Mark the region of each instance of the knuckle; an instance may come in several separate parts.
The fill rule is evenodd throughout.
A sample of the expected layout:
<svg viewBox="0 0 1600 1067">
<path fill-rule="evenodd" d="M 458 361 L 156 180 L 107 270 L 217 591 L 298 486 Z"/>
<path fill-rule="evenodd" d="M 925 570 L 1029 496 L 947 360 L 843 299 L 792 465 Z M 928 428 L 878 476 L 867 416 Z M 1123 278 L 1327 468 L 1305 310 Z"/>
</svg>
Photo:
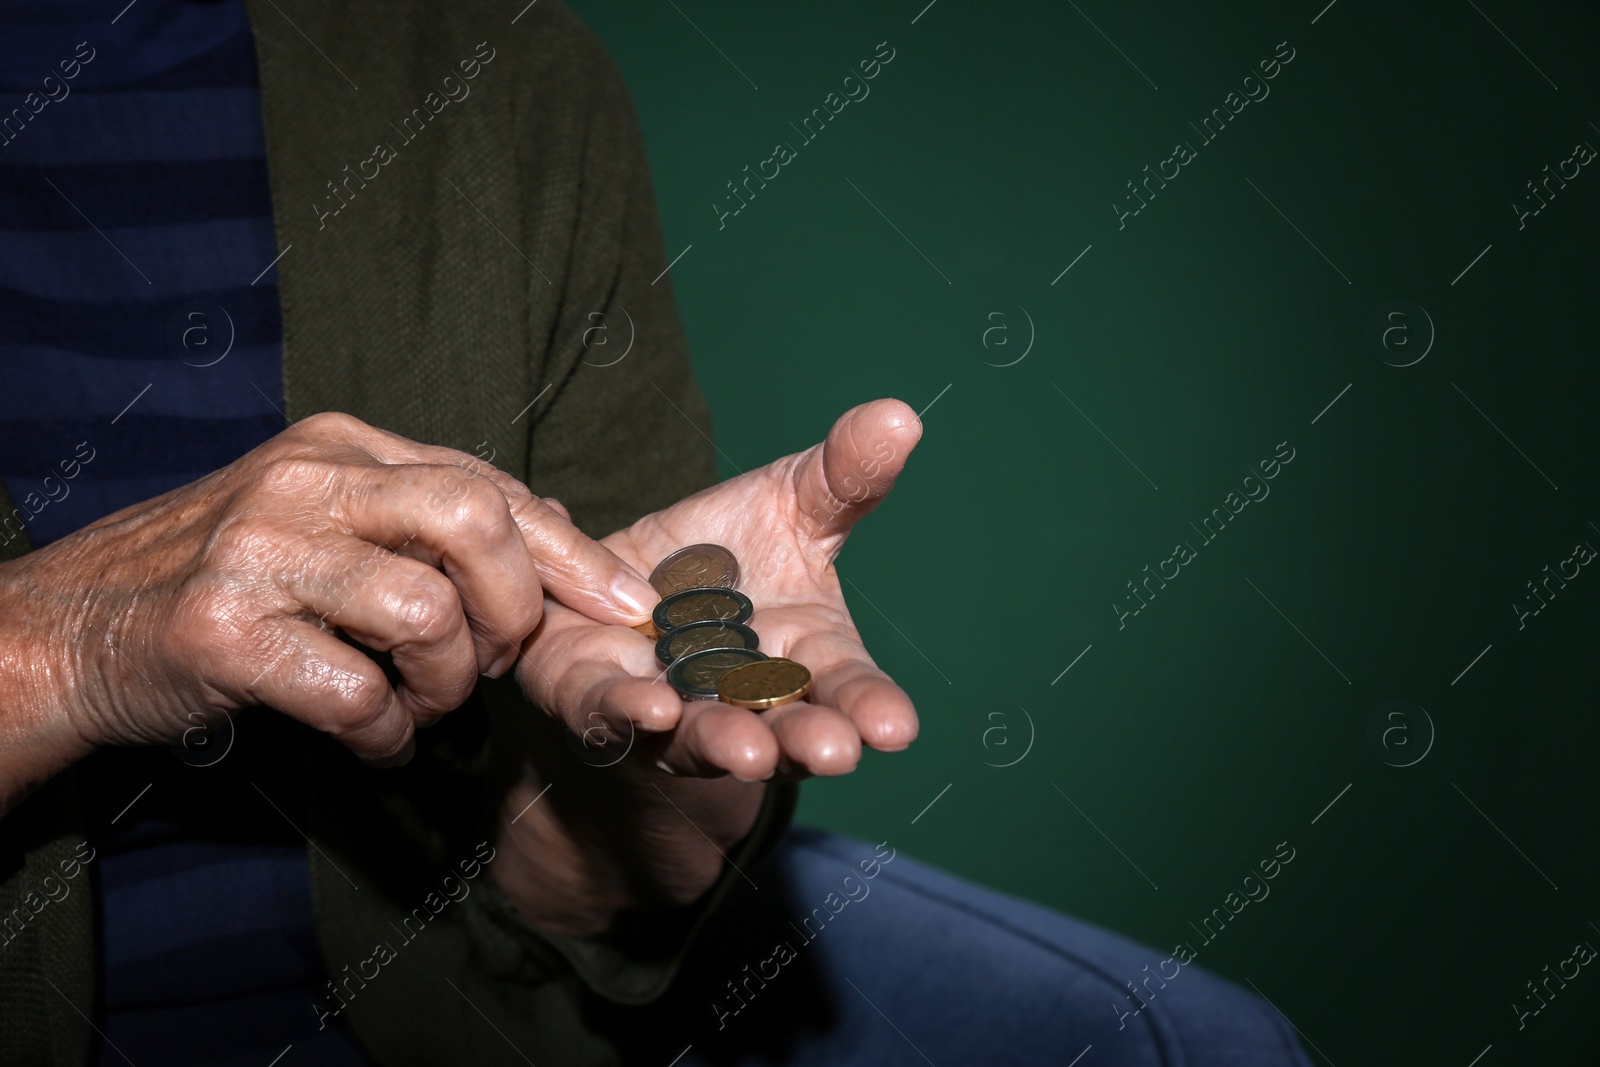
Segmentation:
<svg viewBox="0 0 1600 1067">
<path fill-rule="evenodd" d="M 339 736 L 370 733 L 384 723 L 388 706 L 389 687 L 381 673 L 375 670 L 364 672 L 342 672 L 333 682 L 330 699 L 336 722 L 334 733 Z"/>
<path fill-rule="evenodd" d="M 336 411 L 327 411 L 313 414 L 301 420 L 296 424 L 303 432 L 319 436 L 344 438 L 369 430 L 368 424 L 349 414 Z"/>
<path fill-rule="evenodd" d="M 453 536 L 469 537 L 481 541 L 498 540 L 512 524 L 509 507 L 503 494 L 484 479 L 456 472 L 444 477 L 439 491 L 445 495 L 446 502 L 441 511 L 441 521 Z"/>
<path fill-rule="evenodd" d="M 463 616 L 460 598 L 453 585 L 441 576 L 431 577 L 418 574 L 408 583 L 392 595 L 390 609 L 396 621 L 415 640 L 430 643 L 448 635 Z"/>
</svg>

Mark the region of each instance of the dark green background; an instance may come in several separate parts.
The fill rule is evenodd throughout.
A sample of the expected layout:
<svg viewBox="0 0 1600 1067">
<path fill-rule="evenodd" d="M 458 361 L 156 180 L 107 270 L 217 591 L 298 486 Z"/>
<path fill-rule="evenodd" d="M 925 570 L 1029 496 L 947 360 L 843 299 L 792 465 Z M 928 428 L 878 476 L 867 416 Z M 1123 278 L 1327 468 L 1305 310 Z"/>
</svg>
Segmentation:
<svg viewBox="0 0 1600 1067">
<path fill-rule="evenodd" d="M 1283 840 L 1297 858 L 1197 961 L 1265 993 L 1332 1063 L 1469 1064 L 1593 1061 L 1600 979 L 1589 967 L 1520 1032 L 1511 1004 L 1542 968 L 1599 939 L 1595 694 L 1600 568 L 1589 567 L 1520 632 L 1510 603 L 1581 539 L 1598 545 L 1593 314 L 1600 167 L 1590 165 L 1520 232 L 1510 204 L 1524 183 L 1600 137 L 1593 5 L 1385 4 L 1361 0 L 1284 5 L 1014 4 L 906 3 L 753 6 L 709 0 L 644 5 L 578 0 L 629 79 L 648 139 L 671 257 L 692 244 L 671 274 L 726 458 L 744 469 L 813 443 L 846 406 L 891 394 L 927 411 L 925 437 L 891 501 L 857 533 L 840 565 L 868 646 L 919 702 L 925 730 L 910 752 L 868 758 L 858 774 L 808 786 L 802 816 L 1171 949 Z M 1282 440 L 1297 450 L 1293 463 L 1124 630 L 1111 607 L 1146 563 L 1153 567 Z M 1295 60 L 1123 230 L 1111 206 L 1147 163 L 1152 167 L 1284 40 Z M 1373 710 L 1397 697 L 1425 707 L 1437 733 L 1427 757 L 1405 769 L 1385 765 L 1366 739 Z M 1368 317 L 1395 299 L 1424 306 L 1438 339 L 1416 366 L 1388 367 L 1366 340 Z M 897 51 L 870 88 L 808 146 L 790 130 L 884 40 Z M 800 156 L 720 231 L 712 204 L 784 139 Z"/>
</svg>

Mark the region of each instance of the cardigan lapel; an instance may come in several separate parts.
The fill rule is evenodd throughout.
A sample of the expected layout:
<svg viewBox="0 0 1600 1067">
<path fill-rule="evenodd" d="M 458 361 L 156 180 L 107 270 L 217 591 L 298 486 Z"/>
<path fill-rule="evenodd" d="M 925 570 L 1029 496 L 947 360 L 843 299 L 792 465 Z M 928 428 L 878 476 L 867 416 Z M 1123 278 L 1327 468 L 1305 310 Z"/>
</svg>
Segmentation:
<svg viewBox="0 0 1600 1067">
<path fill-rule="evenodd" d="M 283 372 L 286 415 L 292 421 L 323 410 L 341 410 L 409 438 L 473 452 L 484 442 L 526 434 L 529 421 L 513 424 L 530 394 L 529 301 L 553 298 L 518 244 L 524 223 L 514 167 L 515 146 L 501 147 L 513 100 L 511 59 L 465 36 L 458 23 L 425 4 L 402 9 L 366 2 L 331 4 L 251 0 L 274 215 L 280 253 L 277 269 L 283 324 Z M 499 448 L 494 462 L 523 479 L 524 448 Z M 444 54 L 466 64 L 444 68 L 422 57 Z"/>
</svg>

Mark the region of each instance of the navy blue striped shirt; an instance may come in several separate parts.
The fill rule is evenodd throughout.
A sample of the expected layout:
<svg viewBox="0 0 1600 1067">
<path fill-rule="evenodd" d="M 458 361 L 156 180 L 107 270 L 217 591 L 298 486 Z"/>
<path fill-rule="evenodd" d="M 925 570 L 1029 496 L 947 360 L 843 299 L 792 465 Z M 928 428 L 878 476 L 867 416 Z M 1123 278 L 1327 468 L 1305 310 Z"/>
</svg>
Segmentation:
<svg viewBox="0 0 1600 1067">
<path fill-rule="evenodd" d="M 273 228 L 253 45 L 243 0 L 144 0 L 58 3 L 0 6 L 0 474 L 17 507 L 0 521 L 0 541 L 25 528 L 36 547 L 222 467 L 281 430 L 281 341 Z M 305 842 L 294 827 L 291 789 L 270 721 L 248 715 L 183 761 L 166 749 L 104 751 L 88 760 L 102 955 L 101 1062 L 266 1063 L 292 1044 L 294 1064 L 368 1062 L 343 1025 L 320 1030 L 310 1005 L 326 978 L 313 927 Z"/>
<path fill-rule="evenodd" d="M 241 3 L 138 2 L 112 26 L 104 4 L 74 2 L 4 7 L 0 57 L 0 362 L 6 386 L 0 393 L 0 470 L 36 545 L 50 542 L 94 519 L 193 480 L 237 458 L 282 428 L 277 295 L 272 272 L 256 277 L 276 257 L 251 39 Z"/>
</svg>

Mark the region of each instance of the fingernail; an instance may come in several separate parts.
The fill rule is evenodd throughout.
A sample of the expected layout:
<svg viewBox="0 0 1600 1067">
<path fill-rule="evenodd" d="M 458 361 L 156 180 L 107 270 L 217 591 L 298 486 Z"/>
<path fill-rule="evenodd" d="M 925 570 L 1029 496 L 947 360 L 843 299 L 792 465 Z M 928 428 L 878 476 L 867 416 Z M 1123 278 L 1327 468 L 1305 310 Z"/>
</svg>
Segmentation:
<svg viewBox="0 0 1600 1067">
<path fill-rule="evenodd" d="M 611 596 L 619 605 L 632 614 L 648 615 L 660 597 L 649 583 L 634 574 L 624 571 L 614 580 L 610 588 Z"/>
</svg>

